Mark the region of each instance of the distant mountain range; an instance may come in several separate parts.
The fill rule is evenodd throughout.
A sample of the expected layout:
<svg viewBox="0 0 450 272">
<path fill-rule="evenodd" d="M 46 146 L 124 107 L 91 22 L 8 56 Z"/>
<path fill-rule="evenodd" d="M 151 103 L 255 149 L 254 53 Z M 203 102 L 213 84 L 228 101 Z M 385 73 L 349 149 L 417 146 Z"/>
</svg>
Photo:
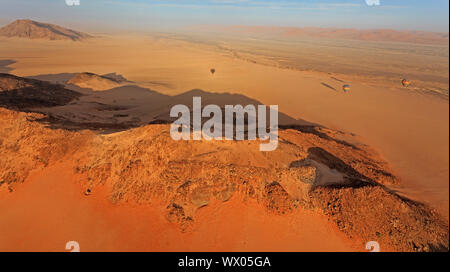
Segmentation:
<svg viewBox="0 0 450 272">
<path fill-rule="evenodd" d="M 34 39 L 61 40 L 67 40 L 78 41 L 93 37 L 88 34 L 61 27 L 56 25 L 38 22 L 30 20 L 17 20 L 12 23 L 0 29 L 0 36 L 25 38 Z"/>
</svg>

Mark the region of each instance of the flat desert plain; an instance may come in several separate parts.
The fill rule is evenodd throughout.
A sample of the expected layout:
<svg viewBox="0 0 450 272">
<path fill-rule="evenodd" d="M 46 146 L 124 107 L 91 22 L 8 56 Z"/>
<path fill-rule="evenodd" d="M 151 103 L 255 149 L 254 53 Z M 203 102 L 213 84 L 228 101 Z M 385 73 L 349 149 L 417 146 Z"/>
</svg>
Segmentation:
<svg viewBox="0 0 450 272">
<path fill-rule="evenodd" d="M 303 37 L 294 38 L 252 37 L 228 34 L 218 35 L 203 33 L 189 35 L 181 33 L 147 33 L 134 35 L 118 34 L 103 34 L 82 42 L 30 40 L 0 37 L 0 59 L 4 70 L 17 76 L 38 78 L 55 82 L 62 81 L 63 73 L 92 72 L 98 74 L 118 73 L 136 85 L 174 96 L 193 89 L 199 89 L 213 93 L 241 94 L 269 105 L 279 105 L 279 111 L 292 117 L 302 119 L 342 133 L 343 141 L 364 143 L 374 149 L 389 164 L 393 174 L 401 180 L 388 188 L 411 199 L 428 204 L 448 220 L 449 176 L 449 154 L 448 45 L 392 42 L 380 42 Z M 79 219 L 80 226 L 72 226 L 73 233 L 78 233 L 89 250 L 103 249 L 118 250 L 319 250 L 336 251 L 365 249 L 345 237 L 323 215 L 306 211 L 286 222 L 277 222 L 288 219 L 277 217 L 270 230 L 260 227 L 272 219 L 258 213 L 258 203 L 249 203 L 246 209 L 236 208 L 239 202 L 237 196 L 222 205 L 211 204 L 197 212 L 197 216 L 212 224 L 197 226 L 197 232 L 190 233 L 187 239 L 178 239 L 183 234 L 171 229 L 155 210 L 155 222 L 139 222 L 135 235 L 127 236 L 134 242 L 119 241 L 123 230 L 109 229 L 103 239 L 92 243 L 93 236 L 98 237 L 105 229 L 102 224 L 109 226 L 141 216 L 145 218 L 151 217 L 139 207 L 119 206 L 113 215 L 100 191 L 86 203 L 71 205 L 88 215 Z M 58 200 L 45 196 L 50 193 L 44 190 L 38 195 L 39 187 L 37 183 L 17 188 L 16 197 L 9 195 L 0 201 L 0 207 L 13 201 L 15 207 L 45 202 L 48 207 L 57 207 Z M 64 173 L 69 166 L 53 165 L 54 169 L 45 175 L 30 175 L 29 179 L 54 184 L 49 186 L 60 192 L 59 196 L 74 204 L 84 196 L 70 194 L 52 173 Z M 214 213 L 227 214 L 241 223 L 226 227 L 227 223 L 215 217 Z M 302 234 L 299 230 L 277 231 L 276 226 L 292 225 L 302 225 L 306 231 Z M 14 237 L 24 233 L 16 232 L 8 244 L 10 249 L 25 250 L 28 244 L 12 244 Z M 86 233 L 90 218 L 98 218 L 100 213 L 103 221 Z M 266 249 L 262 240 L 275 231 L 278 235 Z M 155 232 L 165 229 L 163 238 L 159 239 L 140 229 L 150 229 Z M 65 235 L 60 221 L 55 221 L 55 226 L 61 226 L 55 235 L 64 240 Z M 58 220 L 37 210 L 40 220 Z M 402 78 L 407 78 L 414 83 L 407 89 L 401 85 Z M 60 241 L 54 238 L 50 244 L 51 250 L 58 250 Z M 221 234 L 205 235 L 207 228 L 217 228 Z M 8 212 L 9 219 L 17 218 L 24 211 Z M 34 249 L 45 250 L 38 241 L 34 239 Z M 344 84 L 351 85 L 350 93 L 341 91 Z M 328 241 L 312 239 L 311 233 L 315 237 L 329 237 Z M 217 246 L 218 241 L 229 241 L 227 245 Z M 34 230 L 24 230 L 31 238 Z M 217 70 L 212 76 L 210 68 Z M 70 226 L 64 226 L 68 233 Z"/>
</svg>

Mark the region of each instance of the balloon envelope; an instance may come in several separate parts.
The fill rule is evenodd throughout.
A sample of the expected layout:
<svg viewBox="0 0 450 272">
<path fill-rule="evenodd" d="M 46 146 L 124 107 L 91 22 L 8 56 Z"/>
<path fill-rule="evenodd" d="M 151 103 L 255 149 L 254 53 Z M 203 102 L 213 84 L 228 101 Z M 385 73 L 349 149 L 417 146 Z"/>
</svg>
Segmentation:
<svg viewBox="0 0 450 272">
<path fill-rule="evenodd" d="M 346 92 L 350 91 L 350 85 L 347 85 L 347 84 L 343 86 L 343 91 Z"/>
</svg>

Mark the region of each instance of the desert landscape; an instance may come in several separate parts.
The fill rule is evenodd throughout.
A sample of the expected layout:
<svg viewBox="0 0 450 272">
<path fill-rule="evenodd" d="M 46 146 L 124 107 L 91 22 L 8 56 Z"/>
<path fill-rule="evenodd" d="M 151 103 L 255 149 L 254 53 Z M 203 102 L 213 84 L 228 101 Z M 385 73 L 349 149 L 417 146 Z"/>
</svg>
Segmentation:
<svg viewBox="0 0 450 272">
<path fill-rule="evenodd" d="M 66 241 L 78 241 L 82 251 L 366 251 L 366 242 L 377 241 L 383 251 L 449 251 L 449 230 L 449 60 L 448 33 L 313 28 L 193 26 L 169 32 L 156 32 L 100 34 L 70 30 L 60 26 L 28 20 L 18 20 L 0 30 L 0 206 L 0 251 L 65 251 Z M 273 152 L 259 152 L 259 141 L 174 141 L 170 136 L 170 107 L 179 104 L 192 106 L 192 97 L 201 97 L 204 104 L 229 105 L 279 105 L 279 147 Z M 401 85 L 404 78 L 412 83 Z"/>
</svg>

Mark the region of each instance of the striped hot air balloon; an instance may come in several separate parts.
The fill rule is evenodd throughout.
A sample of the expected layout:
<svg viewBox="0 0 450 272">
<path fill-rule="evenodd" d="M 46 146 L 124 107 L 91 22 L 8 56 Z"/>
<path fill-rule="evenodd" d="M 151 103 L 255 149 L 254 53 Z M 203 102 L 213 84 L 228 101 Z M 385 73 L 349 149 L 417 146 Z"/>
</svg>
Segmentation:
<svg viewBox="0 0 450 272">
<path fill-rule="evenodd" d="M 346 84 L 343 86 L 343 91 L 345 92 L 349 92 L 350 90 L 350 85 Z"/>
<path fill-rule="evenodd" d="M 402 81 L 402 85 L 405 87 L 409 87 L 411 85 L 411 81 L 407 80 L 408 79 L 403 79 Z"/>
<path fill-rule="evenodd" d="M 215 68 L 211 68 L 210 71 L 212 75 L 214 75 L 216 71 Z"/>
</svg>

